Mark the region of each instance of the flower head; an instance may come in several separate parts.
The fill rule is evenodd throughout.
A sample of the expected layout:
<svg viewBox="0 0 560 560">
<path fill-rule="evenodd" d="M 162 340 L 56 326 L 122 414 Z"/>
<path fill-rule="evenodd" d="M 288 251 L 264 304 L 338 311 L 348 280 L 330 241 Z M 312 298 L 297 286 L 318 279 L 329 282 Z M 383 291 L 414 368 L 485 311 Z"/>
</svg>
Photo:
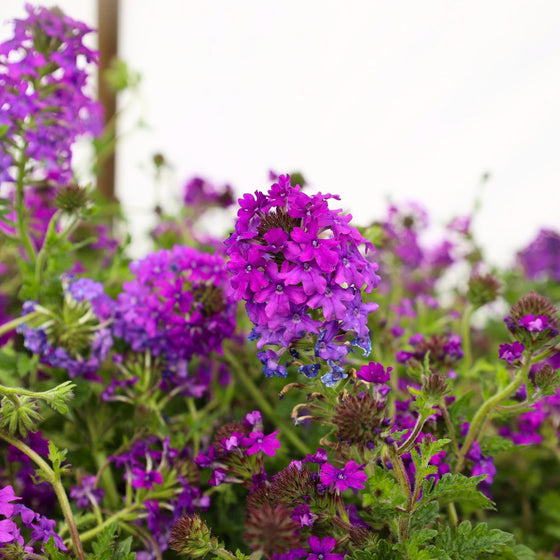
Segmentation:
<svg viewBox="0 0 560 560">
<path fill-rule="evenodd" d="M 367 476 L 364 471 L 365 464 L 357 465 L 352 459 L 341 469 L 337 469 L 327 462 L 321 466 L 320 477 L 321 482 L 326 485 L 331 486 L 336 490 L 341 492 L 349 488 L 356 489 L 361 489 L 365 487 L 363 483 L 367 480 Z"/>
<path fill-rule="evenodd" d="M 259 340 L 257 346 L 274 345 L 286 348 L 309 336 L 317 340 L 316 357 L 338 361 L 349 352 L 346 342 L 368 337 L 367 314 L 376 306 L 362 303 L 361 290 L 368 292 L 378 285 L 377 266 L 365 254 L 374 249 L 349 222 L 351 217 L 329 207 L 329 200 L 336 197 L 320 194 L 308 195 L 298 186 L 291 186 L 289 175 L 281 175 L 265 195 L 258 190 L 254 195 L 247 194 L 241 199 L 235 230 L 226 243 L 230 260 L 228 264 L 234 296 L 247 302 L 247 312 L 255 327 L 252 335 Z M 285 370 L 275 367 L 269 357 L 264 365 L 266 374 L 284 374 Z M 305 356 L 313 363 L 316 356 Z M 280 352 L 273 361 L 278 363 Z"/>
</svg>

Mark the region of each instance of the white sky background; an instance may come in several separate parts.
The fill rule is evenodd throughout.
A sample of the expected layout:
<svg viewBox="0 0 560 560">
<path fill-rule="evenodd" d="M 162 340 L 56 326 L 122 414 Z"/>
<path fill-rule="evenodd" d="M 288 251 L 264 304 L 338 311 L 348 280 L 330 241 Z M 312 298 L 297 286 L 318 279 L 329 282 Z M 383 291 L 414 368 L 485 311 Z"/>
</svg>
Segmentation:
<svg viewBox="0 0 560 560">
<path fill-rule="evenodd" d="M 560 7 L 558 0 L 385 1 L 377 0 L 285 0 L 278 2 L 255 0 L 121 0 L 120 57 L 142 74 L 141 101 L 129 112 L 123 127 L 130 130 L 140 113 L 149 127 L 128 133 L 118 153 L 118 194 L 133 218 L 134 230 L 147 229 L 155 199 L 151 155 L 160 151 L 173 166 L 165 184 L 167 204 L 187 178 L 197 173 L 221 184 L 229 181 L 238 193 L 268 188 L 268 169 L 284 172 L 298 169 L 319 190 L 338 194 L 359 225 L 384 216 L 387 201 L 420 200 L 428 209 L 436 225 L 470 209 L 482 174 L 487 171 L 493 176 L 484 191 L 482 210 L 474 225 L 492 263 L 504 264 L 544 226 L 560 229 Z M 96 26 L 94 0 L 57 0 L 57 4 L 70 15 Z M 0 0 L 0 21 L 22 16 L 24 1 Z"/>
</svg>

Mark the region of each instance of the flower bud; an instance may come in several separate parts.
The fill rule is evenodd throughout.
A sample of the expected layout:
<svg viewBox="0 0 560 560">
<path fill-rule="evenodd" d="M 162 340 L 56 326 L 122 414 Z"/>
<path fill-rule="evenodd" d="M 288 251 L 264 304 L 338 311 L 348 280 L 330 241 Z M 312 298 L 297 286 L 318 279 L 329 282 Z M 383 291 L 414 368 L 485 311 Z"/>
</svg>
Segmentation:
<svg viewBox="0 0 560 560">
<path fill-rule="evenodd" d="M 560 384 L 560 373 L 552 368 L 549 364 L 546 364 L 535 374 L 534 381 L 540 392 L 545 395 L 551 395 L 554 393 L 554 389 Z"/>
<path fill-rule="evenodd" d="M 177 522 L 172 529 L 169 544 L 171 548 L 179 553 L 191 556 L 195 558 L 203 557 L 211 550 L 219 546 L 216 538 L 211 536 L 210 530 L 204 521 L 197 515 L 190 515 L 184 514 Z"/>
<path fill-rule="evenodd" d="M 426 396 L 435 402 L 439 402 L 449 391 L 448 382 L 440 373 L 432 373 L 429 375 L 423 377 L 423 382 L 422 389 Z"/>
<path fill-rule="evenodd" d="M 86 189 L 76 184 L 72 184 L 60 187 L 57 191 L 54 202 L 55 206 L 68 214 L 72 214 L 77 212 L 86 206 L 89 201 L 89 197 Z"/>
<path fill-rule="evenodd" d="M 488 274 L 484 275 L 476 274 L 469 279 L 468 286 L 469 287 L 467 296 L 469 301 L 475 309 L 477 309 L 496 300 L 499 294 L 500 285 L 497 279 L 494 275 Z"/>
</svg>

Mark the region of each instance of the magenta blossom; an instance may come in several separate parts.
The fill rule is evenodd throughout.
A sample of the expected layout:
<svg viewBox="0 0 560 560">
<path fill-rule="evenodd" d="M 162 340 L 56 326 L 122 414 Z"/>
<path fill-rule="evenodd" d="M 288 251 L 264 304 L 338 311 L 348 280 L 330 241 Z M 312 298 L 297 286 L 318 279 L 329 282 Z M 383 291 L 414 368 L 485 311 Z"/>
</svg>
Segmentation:
<svg viewBox="0 0 560 560">
<path fill-rule="evenodd" d="M 13 504 L 9 503 L 15 500 L 19 500 L 20 498 L 16 496 L 11 485 L 9 485 L 4 488 L 0 489 L 0 514 L 6 516 L 4 517 L 9 517 L 13 514 L 14 506 Z"/>
<path fill-rule="evenodd" d="M 331 552 L 336 545 L 336 539 L 328 536 L 321 539 L 318 537 L 313 535 L 308 538 L 308 543 L 310 547 L 310 553 L 307 558 L 307 560 L 343 560 L 344 555 Z"/>
<path fill-rule="evenodd" d="M 505 360 L 509 364 L 511 364 L 515 361 L 521 358 L 522 355 L 525 348 L 523 344 L 517 341 L 512 344 L 504 344 L 500 345 L 499 350 L 499 358 Z"/>
<path fill-rule="evenodd" d="M 393 368 L 391 367 L 384 368 L 382 364 L 374 362 L 370 362 L 369 364 L 363 366 L 358 370 L 356 374 L 359 379 L 367 382 L 374 383 L 387 383 L 390 379 L 390 373 Z"/>
<path fill-rule="evenodd" d="M 278 430 L 266 436 L 265 437 L 262 431 L 257 430 L 248 435 L 250 436 L 242 440 L 242 445 L 250 447 L 246 451 L 247 455 L 251 455 L 260 451 L 269 456 L 273 456 L 276 454 L 276 450 L 280 448 L 280 443 L 277 438 Z"/>
<path fill-rule="evenodd" d="M 367 479 L 367 476 L 363 470 L 366 464 L 358 465 L 352 460 L 345 465 L 343 469 L 338 469 L 334 467 L 329 463 L 325 463 L 321 466 L 320 477 L 322 483 L 326 485 L 333 485 L 334 489 L 338 490 L 341 492 L 349 488 L 356 489 L 360 489 L 364 488 L 364 483 Z"/>
<path fill-rule="evenodd" d="M 138 488 L 154 489 L 154 484 L 158 484 L 158 485 L 163 483 L 163 478 L 160 472 L 151 470 L 149 471 L 145 471 L 139 468 L 133 468 L 132 470 L 133 478 L 131 483 L 133 487 Z"/>
</svg>

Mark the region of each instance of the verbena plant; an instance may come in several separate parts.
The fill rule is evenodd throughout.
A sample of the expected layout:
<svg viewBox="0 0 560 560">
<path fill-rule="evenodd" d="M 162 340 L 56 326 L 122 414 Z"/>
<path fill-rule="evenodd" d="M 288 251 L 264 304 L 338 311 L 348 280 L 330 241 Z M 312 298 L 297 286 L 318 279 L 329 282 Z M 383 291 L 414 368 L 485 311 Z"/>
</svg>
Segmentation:
<svg viewBox="0 0 560 560">
<path fill-rule="evenodd" d="M 0 303 L 0 438 L 2 445 L 0 480 L 0 555 L 7 559 L 148 559 L 215 556 L 224 559 L 392 560 L 553 559 L 560 541 L 559 396 L 560 345 L 556 304 L 560 297 L 560 234 L 544 229 L 507 271 L 487 265 L 471 231 L 472 214 L 451 220 L 439 244 L 428 246 L 421 240 L 429 218 L 420 204 L 395 205 L 367 228 L 357 228 L 334 195 L 312 191 L 301 175 L 270 175 L 270 187 L 239 198 L 235 223 L 227 239 L 216 239 L 201 228 L 201 217 L 235 206 L 233 190 L 196 177 L 185 184 L 179 211 L 171 215 L 158 211 L 159 222 L 151 233 L 154 250 L 134 262 L 127 257 L 128 236 L 113 209 L 91 188 L 77 183 L 72 170 L 72 146 L 78 137 L 89 136 L 102 151 L 100 107 L 88 92 L 88 70 L 98 55 L 84 46 L 83 37 L 92 30 L 55 9 L 28 7 L 27 19 L 13 21 L 14 37 L 0 46 L 0 241 L 2 285 Z M 156 156 L 156 171 L 166 164 L 162 156 Z"/>
</svg>

